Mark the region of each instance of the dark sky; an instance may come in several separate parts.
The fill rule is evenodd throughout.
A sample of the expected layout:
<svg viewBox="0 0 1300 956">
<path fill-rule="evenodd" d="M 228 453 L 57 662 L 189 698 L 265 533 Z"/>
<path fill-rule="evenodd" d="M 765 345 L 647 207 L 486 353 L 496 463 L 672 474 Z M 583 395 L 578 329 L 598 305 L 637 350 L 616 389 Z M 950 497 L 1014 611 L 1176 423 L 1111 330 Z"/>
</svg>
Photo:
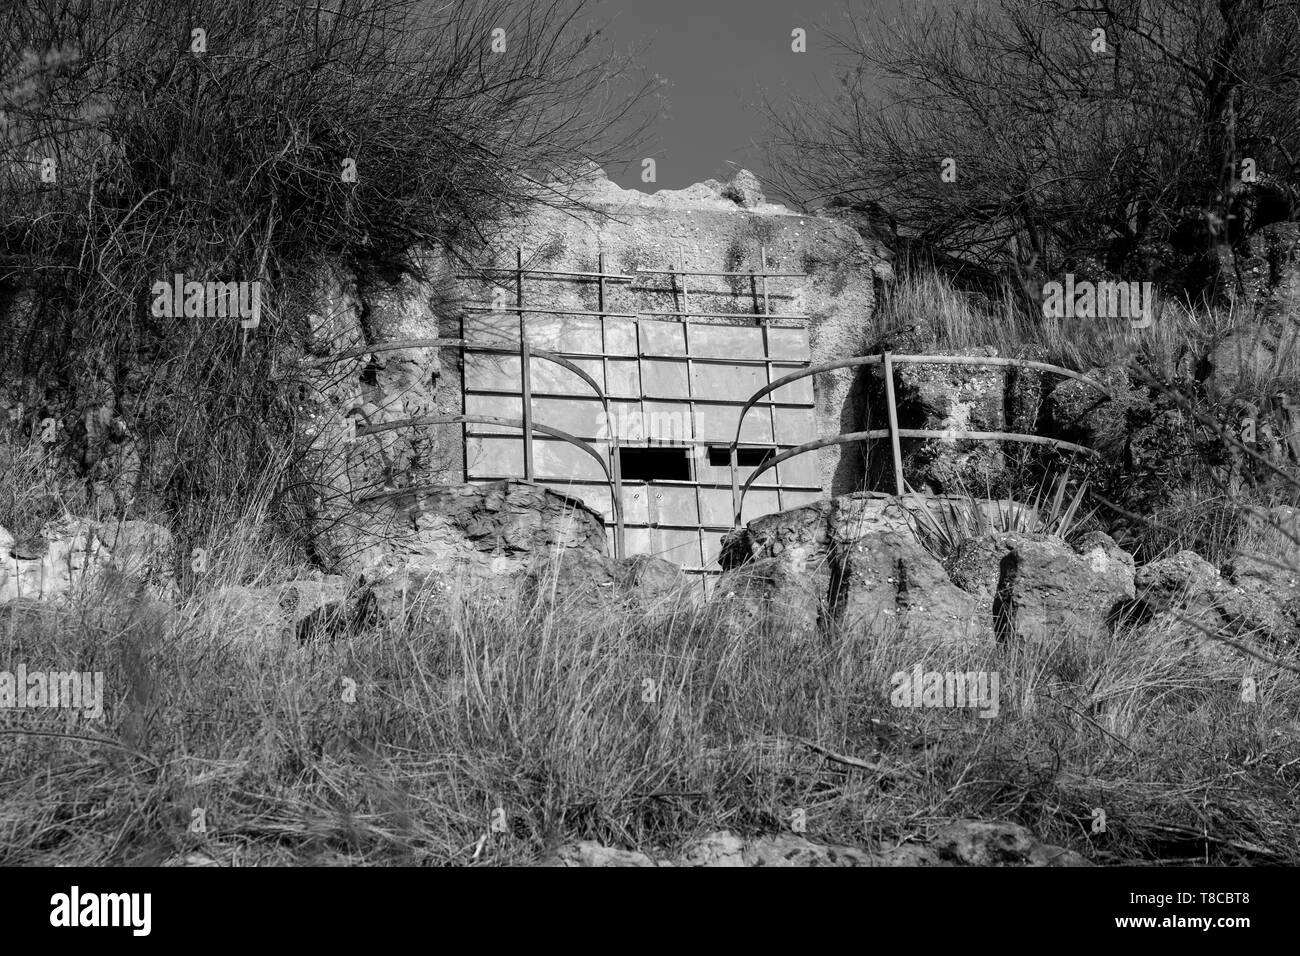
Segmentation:
<svg viewBox="0 0 1300 956">
<path fill-rule="evenodd" d="M 642 47 L 639 60 L 646 71 L 665 79 L 663 112 L 658 115 L 644 151 L 656 160 L 657 184 L 642 184 L 640 163 L 606 171 L 621 185 L 650 191 L 660 188 L 677 188 L 709 178 L 726 178 L 736 164 L 762 174 L 761 152 L 752 143 L 764 137 L 764 119 L 758 105 L 764 95 L 784 103 L 791 91 L 804 94 L 837 87 L 829 33 L 842 31 L 846 2 L 857 11 L 868 11 L 889 17 L 897 12 L 900 1 L 916 6 L 914 0 L 624 0 L 598 0 L 593 9 L 597 18 L 608 22 L 606 33 L 617 48 Z M 791 52 L 791 31 L 799 26 L 807 31 L 807 53 Z"/>
</svg>

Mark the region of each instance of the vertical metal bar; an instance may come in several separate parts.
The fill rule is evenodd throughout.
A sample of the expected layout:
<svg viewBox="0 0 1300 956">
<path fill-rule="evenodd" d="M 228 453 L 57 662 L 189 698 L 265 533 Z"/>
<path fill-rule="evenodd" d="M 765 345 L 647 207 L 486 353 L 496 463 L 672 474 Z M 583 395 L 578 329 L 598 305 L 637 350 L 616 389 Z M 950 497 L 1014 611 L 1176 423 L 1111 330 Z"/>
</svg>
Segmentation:
<svg viewBox="0 0 1300 956">
<path fill-rule="evenodd" d="M 522 254 L 522 246 L 517 248 L 517 303 L 520 338 L 522 419 L 524 423 L 524 463 L 525 479 L 531 481 L 534 477 L 532 420 L 531 363 L 530 350 L 525 325 Z"/>
<path fill-rule="evenodd" d="M 770 384 L 773 380 L 773 368 L 770 347 L 769 324 L 770 310 L 768 292 L 768 270 L 765 246 L 761 246 L 760 251 L 763 274 L 763 287 L 764 317 L 760 324 L 761 328 L 763 355 L 765 360 L 764 369 L 766 377 L 764 385 Z M 778 430 L 776 398 L 774 394 L 768 396 L 768 411 L 770 431 L 772 438 L 774 455 L 780 453 L 780 446 L 777 439 Z M 773 473 L 776 483 L 777 503 L 778 511 L 784 510 L 784 495 L 782 491 L 780 473 Z"/>
<path fill-rule="evenodd" d="M 685 274 L 685 263 L 682 247 L 679 243 L 678 248 L 678 268 L 681 272 L 680 279 L 682 291 L 682 317 L 685 321 L 689 312 L 689 302 L 687 286 L 687 278 Z"/>
<path fill-rule="evenodd" d="M 741 506 L 738 473 L 738 450 L 733 446 L 730 450 L 730 464 L 733 506 L 733 511 L 735 518 L 735 527 L 740 527 L 741 521 Z"/>
<path fill-rule="evenodd" d="M 624 535 L 624 518 L 622 502 L 621 474 L 615 473 L 616 494 L 613 500 L 616 533 L 615 538 L 615 557 L 621 559 L 627 557 Z"/>
<path fill-rule="evenodd" d="M 645 413 L 644 356 L 644 350 L 640 334 L 641 315 L 633 319 L 635 336 L 636 372 L 636 413 L 639 417 L 640 426 L 637 433 L 644 436 Z M 648 485 L 643 485 L 646 489 L 648 494 Z M 620 484 L 622 479 L 620 470 Z"/>
<path fill-rule="evenodd" d="M 677 267 L 681 273 L 682 297 L 681 321 L 683 347 L 686 355 L 685 362 L 687 377 L 687 407 L 689 411 L 691 432 L 690 457 L 690 472 L 694 483 L 693 494 L 695 499 L 696 539 L 700 547 L 702 541 L 698 527 L 700 515 L 698 480 L 698 458 L 695 454 L 700 448 L 694 444 L 696 431 L 693 389 L 693 369 L 691 353 L 688 281 L 683 246 L 679 243 L 677 247 L 678 255 Z M 657 527 L 659 516 L 656 502 L 662 493 L 657 491 L 653 499 L 648 490 L 647 499 L 651 528 Z M 658 534 L 652 534 L 652 540 L 656 548 L 664 551 L 663 542 Z"/>
<path fill-rule="evenodd" d="M 902 496 L 905 492 L 895 396 L 892 357 L 892 353 L 886 350 L 883 354 L 883 371 L 885 384 L 889 427 L 897 495 Z"/>
<path fill-rule="evenodd" d="M 700 486 L 704 459 L 707 454 L 707 446 L 699 443 L 700 430 L 694 393 L 692 327 L 689 315 L 682 315 L 683 342 L 687 377 L 687 404 L 690 434 L 689 439 L 681 435 L 689 447 L 688 456 L 694 504 L 694 521 L 697 527 L 697 543 L 700 548 L 700 560 L 703 561 L 703 536 L 699 529 L 703 522 L 703 509 Z M 678 251 L 684 293 L 683 312 L 688 311 L 685 295 L 686 283 L 686 264 L 681 244 Z"/>
<path fill-rule="evenodd" d="M 626 558 L 622 506 L 621 457 L 619 450 L 619 438 L 618 421 L 607 421 L 606 426 L 610 432 L 609 456 L 612 479 L 611 493 L 615 524 L 614 551 L 617 559 Z M 603 384 L 605 395 L 609 394 L 608 349 L 606 336 L 605 273 L 605 258 L 603 251 L 598 254 L 598 309 L 600 313 Z M 605 411 L 608 419 L 608 402 Z"/>
</svg>

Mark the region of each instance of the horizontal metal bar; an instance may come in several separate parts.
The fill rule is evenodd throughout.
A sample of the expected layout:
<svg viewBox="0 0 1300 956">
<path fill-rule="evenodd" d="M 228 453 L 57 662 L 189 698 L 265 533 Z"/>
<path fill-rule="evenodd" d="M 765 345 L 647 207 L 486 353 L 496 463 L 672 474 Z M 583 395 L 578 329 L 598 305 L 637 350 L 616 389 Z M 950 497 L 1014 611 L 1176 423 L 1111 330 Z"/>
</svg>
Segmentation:
<svg viewBox="0 0 1300 956">
<path fill-rule="evenodd" d="M 852 432 L 808 442 L 769 459 L 753 471 L 740 490 L 735 509 L 735 526 L 740 527 L 744 496 L 760 475 L 771 468 L 800 454 L 833 445 L 866 440 L 882 439 L 890 436 L 890 429 L 875 429 L 867 431 Z M 1047 445 L 1059 449 L 1066 449 L 1100 457 L 1096 451 L 1070 442 L 1037 436 L 998 432 L 974 432 L 956 433 L 952 430 L 898 429 L 898 437 L 964 440 L 1007 440 L 1026 443 Z"/>
<path fill-rule="evenodd" d="M 801 368 L 806 365 L 806 360 L 790 358 L 736 358 L 645 352 L 631 354 L 610 352 L 583 352 L 562 350 L 550 353 L 572 359 L 588 359 L 594 361 L 605 359 L 635 362 L 644 359 L 663 361 L 697 362 L 703 364 L 719 364 L 762 367 L 769 365 L 786 367 Z M 503 349 L 498 346 L 482 346 L 468 343 L 464 347 L 466 351 L 476 351 L 491 350 L 517 354 L 519 349 Z M 537 354 L 535 347 L 532 353 Z"/>
<path fill-rule="evenodd" d="M 1055 374 L 1091 385 L 1110 395 L 1110 389 L 1100 382 L 1079 373 L 1050 364 L 1032 360 L 996 357 L 963 356 L 906 355 L 895 353 L 891 356 L 894 364 L 921 364 L 972 365 L 1028 368 Z"/>
<path fill-rule="evenodd" d="M 650 359 L 658 361 L 670 361 L 674 360 L 694 362 L 704 364 L 720 364 L 744 366 L 756 366 L 777 365 L 799 367 L 806 365 L 806 360 L 785 358 L 781 359 L 772 358 L 761 359 L 753 358 L 702 356 L 689 353 L 685 354 L 674 354 L 642 352 L 633 358 L 640 359 Z"/>
<path fill-rule="evenodd" d="M 444 339 L 434 338 L 400 340 L 354 349 L 320 360 L 316 364 L 322 365 L 364 355 L 418 347 L 457 347 L 483 353 L 509 355 L 520 355 L 520 349 L 498 346 L 480 345 L 470 346 L 462 339 Z M 530 349 L 531 356 L 559 365 L 579 377 L 594 390 L 596 397 L 608 411 L 608 397 L 590 374 L 562 355 L 544 349 Z M 594 396 L 584 394 L 575 398 L 588 399 Z M 521 394 L 515 391 L 504 394 Z"/>
<path fill-rule="evenodd" d="M 685 396 L 666 396 L 647 393 L 637 396 L 621 395 L 613 394 L 608 396 L 610 402 L 621 402 L 625 404 L 633 404 L 643 401 L 668 402 L 684 405 L 716 405 L 740 407 L 734 400 L 723 399 L 689 398 Z M 534 398 L 541 397 L 565 400 L 586 400 L 594 397 L 588 394 L 582 394 L 567 392 L 556 392 L 533 389 L 532 393 Z M 478 394 L 505 397 L 522 395 L 517 389 L 497 389 L 477 387 L 469 387 L 462 390 L 466 394 Z M 764 408 L 815 409 L 815 404 L 807 402 L 790 402 L 770 401 L 756 403 L 756 407 Z M 541 354 L 535 350 L 534 355 Z"/>
<path fill-rule="evenodd" d="M 643 482 L 624 480 L 624 487 L 677 487 L 727 491 L 731 486 L 722 482 L 659 481 Z M 535 478 L 536 483 L 553 484 L 569 484 L 608 488 L 608 483 L 600 479 L 563 476 Z M 823 494 L 822 486 L 798 485 L 783 483 L 778 480 L 773 484 L 762 484 L 755 486 L 763 491 L 800 492 Z M 518 474 L 482 474 L 466 480 L 470 482 L 495 481 L 520 478 Z"/>
<path fill-rule="evenodd" d="M 717 448 L 724 448 L 728 447 L 723 440 L 707 439 L 686 439 L 667 441 L 660 443 L 641 443 L 645 440 L 630 441 L 620 436 L 619 447 L 641 449 L 659 449 L 690 446 Z M 764 442 L 740 443 L 738 450 L 771 450 L 775 447 L 789 448 L 794 446 L 787 443 L 777 446 Z M 490 431 L 474 431 L 472 437 L 495 438 L 513 438 L 518 436 L 512 433 L 501 433 Z M 591 437 L 583 440 L 608 444 L 608 440 Z"/>
<path fill-rule="evenodd" d="M 479 273 L 459 274 L 455 278 L 462 279 L 480 279 L 483 274 L 502 274 L 515 275 L 521 273 L 526 276 L 555 276 L 603 279 L 615 281 L 633 281 L 635 277 L 630 275 L 595 272 L 574 272 L 554 270 L 542 270 L 528 269 L 520 270 L 512 268 L 494 268 L 482 268 Z"/>
<path fill-rule="evenodd" d="M 458 347 L 468 351 L 493 352 L 499 354 L 518 354 L 520 349 L 478 343 L 462 338 L 417 338 L 381 342 L 354 348 L 337 354 L 316 359 L 314 364 L 322 365 L 368 354 L 376 354 L 413 348 L 431 348 Z M 626 354 L 603 352 L 547 351 L 546 355 L 571 359 L 584 358 L 595 360 L 606 359 L 620 359 L 631 362 L 643 359 L 692 361 L 708 364 L 722 364 L 762 366 L 773 365 L 803 367 L 804 360 L 789 358 L 730 358 L 696 355 L 691 353 L 674 354 L 642 352 L 635 354 Z M 532 354 L 541 355 L 541 350 L 531 347 Z"/>
<path fill-rule="evenodd" d="M 958 441 L 1003 440 L 1023 443 L 1048 445 L 1058 449 L 1065 449 L 1101 458 L 1100 454 L 1093 449 L 1062 440 L 1038 436 L 1015 433 L 974 431 L 966 432 L 953 430 L 909 429 L 899 428 L 898 436 L 908 438 L 942 439 Z M 888 430 L 875 430 L 869 437 L 884 437 L 888 435 Z"/>
<path fill-rule="evenodd" d="M 637 275 L 680 275 L 701 276 L 771 278 L 807 278 L 809 274 L 801 273 L 742 272 L 718 272 L 671 270 L 638 269 L 636 271 Z"/>
<path fill-rule="evenodd" d="M 696 317 L 784 320 L 809 320 L 809 316 L 798 314 L 734 313 L 707 312 L 693 311 L 642 311 L 637 315 L 656 316 Z M 701 295 L 717 294 L 716 293 L 696 292 Z"/>
<path fill-rule="evenodd" d="M 726 364 L 759 366 L 772 365 L 783 365 L 803 368 L 807 364 L 807 360 L 790 358 L 772 358 L 707 356 L 693 353 L 672 353 L 643 351 L 634 356 L 624 356 L 630 359 L 652 359 L 658 361 L 688 361 L 706 364 Z M 616 358 L 620 356 L 611 354 L 609 358 Z"/>
<path fill-rule="evenodd" d="M 631 486 L 638 488 L 696 488 L 710 492 L 728 492 L 732 486 L 716 481 L 623 481 L 624 488 Z M 565 475 L 553 477 L 541 477 L 533 480 L 540 484 L 552 485 L 557 484 L 589 485 L 595 488 L 607 488 L 611 485 L 600 479 L 587 479 Z M 823 489 L 818 485 L 790 485 L 781 483 L 780 479 L 774 479 L 774 484 L 754 486 L 763 492 L 806 492 L 810 494 L 823 494 Z M 475 475 L 464 481 L 505 481 L 509 479 L 517 479 L 518 475 L 497 475 L 497 473 L 486 473 L 486 475 Z"/>
<path fill-rule="evenodd" d="M 516 314 L 521 312 L 525 313 L 567 315 L 578 315 L 625 318 L 636 318 L 638 313 L 601 312 L 597 311 L 554 308 L 538 308 L 511 306 L 499 308 L 487 305 L 467 304 L 463 306 L 467 311 L 482 312 L 494 312 L 506 315 Z"/>
<path fill-rule="evenodd" d="M 695 447 L 726 448 L 721 440 L 699 439 L 686 439 L 660 443 L 641 443 L 620 438 L 619 447 L 643 450 L 650 449 L 683 448 L 687 446 Z M 468 436 L 474 438 L 519 439 L 519 434 L 490 431 L 473 431 Z M 787 443 L 777 446 L 767 443 L 743 443 L 737 448 L 756 450 L 772 450 L 795 447 Z M 610 443 L 606 440 L 592 437 L 585 440 L 603 445 Z M 546 441 L 544 437 L 537 441 Z M 722 468 L 723 466 L 709 466 Z M 755 466 L 741 466 L 746 468 Z"/>
<path fill-rule="evenodd" d="M 522 420 L 507 419 L 493 416 L 458 415 L 454 416 L 423 416 L 358 427 L 355 433 L 357 437 L 368 436 L 410 426 L 420 426 L 442 424 L 471 423 L 489 424 L 522 429 L 526 427 Z M 533 422 L 531 429 L 563 440 L 583 450 L 599 464 L 608 481 L 612 481 L 611 474 L 608 466 L 597 450 L 587 442 L 559 429 Z"/>
</svg>

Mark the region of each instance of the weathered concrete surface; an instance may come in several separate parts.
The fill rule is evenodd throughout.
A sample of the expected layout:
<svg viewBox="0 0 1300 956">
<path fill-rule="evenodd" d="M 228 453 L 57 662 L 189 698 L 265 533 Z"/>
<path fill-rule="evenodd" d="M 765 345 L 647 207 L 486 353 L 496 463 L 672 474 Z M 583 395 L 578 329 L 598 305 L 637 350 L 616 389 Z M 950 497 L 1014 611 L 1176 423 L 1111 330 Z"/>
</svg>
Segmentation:
<svg viewBox="0 0 1300 956">
<path fill-rule="evenodd" d="M 523 246 L 526 268 L 595 272 L 602 252 L 607 271 L 633 274 L 637 268 L 664 270 L 678 267 L 705 272 L 761 272 L 760 250 L 766 248 L 768 271 L 808 273 L 807 280 L 771 279 L 767 295 L 772 314 L 809 315 L 812 363 L 860 354 L 871 328 L 878 282 L 893 280 L 887 249 L 866 239 L 844 221 L 799 213 L 765 200 L 753 175 L 742 171 L 726 184 L 711 180 L 679 190 L 661 190 L 651 194 L 619 188 L 594 166 L 561 208 L 538 207 L 507 232 L 492 267 L 514 269 L 516 246 Z M 744 276 L 721 278 L 690 276 L 687 292 L 690 311 L 735 314 L 737 323 L 752 324 L 754 311 L 763 311 L 762 285 Z M 854 390 L 853 369 L 819 375 L 814 385 L 818 431 L 830 435 L 860 428 L 861 412 Z M 607 283 L 605 309 L 618 312 L 681 310 L 682 296 L 674 293 L 672 276 L 639 279 L 635 289 L 626 283 Z M 827 493 L 843 493 L 861 485 L 860 457 L 837 446 L 820 452 L 822 486 Z M 597 282 L 549 282 L 544 294 L 553 307 L 592 310 L 599 308 Z M 550 316 L 529 316 L 529 327 L 544 341 Z M 467 298 L 484 301 L 491 289 L 484 283 L 468 283 Z"/>
<path fill-rule="evenodd" d="M 408 340 L 458 336 L 458 315 L 445 259 L 431 255 L 424 258 L 425 277 L 402 276 L 387 282 L 373 279 L 363 286 L 354 275 L 333 263 L 313 269 L 311 282 L 297 301 L 307 349 L 303 391 L 298 406 L 310 444 L 305 456 L 305 470 L 318 481 L 302 503 L 315 533 L 320 534 L 345 519 L 353 501 L 374 493 L 419 484 L 456 482 L 462 479 L 463 439 L 460 425 L 405 426 L 378 434 L 354 436 L 354 429 L 429 416 L 453 416 L 461 413 L 459 376 L 443 383 L 444 359 L 458 360 L 434 347 L 403 348 L 338 358 L 351 350 Z M 322 563 L 333 566 L 336 559 L 322 544 Z"/>
</svg>

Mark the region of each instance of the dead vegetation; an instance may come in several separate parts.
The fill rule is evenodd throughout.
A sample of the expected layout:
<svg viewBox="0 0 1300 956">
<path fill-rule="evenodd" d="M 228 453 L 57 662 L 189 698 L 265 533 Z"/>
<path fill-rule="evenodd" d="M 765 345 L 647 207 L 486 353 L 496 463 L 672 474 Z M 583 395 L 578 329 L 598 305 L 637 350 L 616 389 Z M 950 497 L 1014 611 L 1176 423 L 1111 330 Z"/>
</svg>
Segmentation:
<svg viewBox="0 0 1300 956">
<path fill-rule="evenodd" d="M 106 718 L 97 725 L 65 712 L 31 711 L 0 714 L 0 863 L 158 864 L 198 852 L 222 864 L 329 863 L 499 864 L 532 861 L 558 842 L 587 838 L 630 847 L 671 849 L 714 829 L 764 833 L 788 828 L 793 810 L 805 810 L 809 839 L 852 845 L 891 845 L 914 840 L 955 818 L 1010 820 L 1098 862 L 1299 863 L 1300 687 L 1294 674 L 1230 656 L 1214 664 L 1122 626 L 1106 646 L 1028 657 L 1008 645 L 987 659 L 927 659 L 925 670 L 1000 673 L 999 715 L 988 720 L 972 710 L 893 707 L 890 675 L 913 667 L 884 634 L 800 633 L 778 610 L 738 627 L 731 596 L 631 610 L 582 608 L 465 592 L 333 646 L 244 645 L 210 598 L 220 584 L 275 577 L 251 538 L 234 538 L 216 563 L 214 577 L 173 612 L 153 613 L 127 595 L 92 595 L 69 608 L 9 606 L 0 622 L 0 658 L 37 667 L 104 671 Z M 1246 675 L 1257 680 L 1253 701 L 1242 693 Z M 193 831 L 199 809 L 206 831 Z"/>
</svg>

